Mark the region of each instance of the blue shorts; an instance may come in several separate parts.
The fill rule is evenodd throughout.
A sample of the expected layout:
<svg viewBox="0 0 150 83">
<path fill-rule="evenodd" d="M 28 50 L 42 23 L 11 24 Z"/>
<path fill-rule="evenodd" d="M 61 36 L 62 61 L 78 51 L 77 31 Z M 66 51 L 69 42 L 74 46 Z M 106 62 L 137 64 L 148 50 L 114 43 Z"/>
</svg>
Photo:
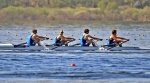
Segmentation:
<svg viewBox="0 0 150 83">
<path fill-rule="evenodd" d="M 37 44 L 35 43 L 31 43 L 30 46 L 35 46 Z"/>
<path fill-rule="evenodd" d="M 83 44 L 80 46 L 89 46 L 91 44 L 85 43 L 87 44 Z"/>
<path fill-rule="evenodd" d="M 62 44 L 61 43 L 58 43 L 54 44 L 54 46 L 62 46 Z"/>
</svg>

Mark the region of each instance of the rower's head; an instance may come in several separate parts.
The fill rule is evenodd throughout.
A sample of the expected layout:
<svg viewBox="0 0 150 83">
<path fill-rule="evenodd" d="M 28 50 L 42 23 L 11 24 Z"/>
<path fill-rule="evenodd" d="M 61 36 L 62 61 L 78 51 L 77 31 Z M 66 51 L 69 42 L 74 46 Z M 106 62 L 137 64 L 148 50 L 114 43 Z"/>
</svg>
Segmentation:
<svg viewBox="0 0 150 83">
<path fill-rule="evenodd" d="M 89 29 L 85 29 L 84 32 L 84 33 L 88 34 L 89 33 Z"/>
<path fill-rule="evenodd" d="M 117 30 L 112 30 L 112 34 L 115 35 L 117 34 Z"/>
<path fill-rule="evenodd" d="M 37 30 L 35 29 L 33 29 L 32 32 L 33 34 L 37 34 Z"/>
<path fill-rule="evenodd" d="M 63 33 L 63 30 L 60 30 L 59 34 L 62 35 L 63 35 L 64 31 Z"/>
</svg>

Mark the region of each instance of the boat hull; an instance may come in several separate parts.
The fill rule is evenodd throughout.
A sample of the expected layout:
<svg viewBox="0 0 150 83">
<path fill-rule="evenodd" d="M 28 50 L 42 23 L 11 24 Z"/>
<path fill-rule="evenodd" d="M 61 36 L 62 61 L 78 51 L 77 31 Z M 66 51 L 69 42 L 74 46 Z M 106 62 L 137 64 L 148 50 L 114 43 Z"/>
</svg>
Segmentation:
<svg viewBox="0 0 150 83">
<path fill-rule="evenodd" d="M 26 46 L 21 46 L 15 47 L 14 45 L 10 44 L 0 44 L 0 50 L 47 50 L 47 48 L 50 50 L 98 50 L 99 48 L 98 47 L 94 47 L 90 46 L 88 47 L 74 46 L 46 46 L 46 48 L 43 47 L 45 46 L 28 46 L 30 47 Z"/>
<path fill-rule="evenodd" d="M 89 47 L 75 46 L 46 46 L 46 48 L 43 46 L 28 46 L 30 47 L 26 46 L 15 46 L 11 44 L 0 44 L 0 50 L 81 50 L 88 51 L 103 50 L 110 50 L 114 51 L 127 50 L 150 50 L 150 48 L 146 48 L 132 47 L 100 47 L 96 46 L 96 47 L 89 46 Z"/>
</svg>

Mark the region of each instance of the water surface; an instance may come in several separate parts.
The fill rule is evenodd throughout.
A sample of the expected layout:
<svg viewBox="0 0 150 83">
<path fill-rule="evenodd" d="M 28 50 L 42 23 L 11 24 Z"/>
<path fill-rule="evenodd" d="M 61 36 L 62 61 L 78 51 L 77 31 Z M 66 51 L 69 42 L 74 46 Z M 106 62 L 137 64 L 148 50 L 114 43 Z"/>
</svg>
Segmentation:
<svg viewBox="0 0 150 83">
<path fill-rule="evenodd" d="M 150 51 L 149 50 L 145 51 L 118 51 L 114 52 L 108 51 L 55 51 L 41 52 L 37 51 L 31 52 L 5 51 L 0 51 L 0 82 L 4 82 L 4 81 L 16 83 L 23 82 L 39 83 L 37 82 L 45 83 L 49 82 L 49 83 L 53 82 L 57 83 L 62 82 L 76 82 L 80 83 L 85 82 L 85 83 L 89 82 L 89 83 L 93 82 L 97 83 L 102 82 L 106 83 L 119 82 L 117 83 L 123 82 L 138 83 L 136 82 L 143 83 L 149 83 L 150 73 Z M 90 24 L 56 24 L 55 25 L 47 24 L 40 25 L 36 24 L 29 24 L 31 25 L 24 24 L 20 25 L 16 24 L 0 24 L 0 37 L 1 35 L 0 43 L 16 43 L 25 42 L 27 38 L 30 34 L 33 27 L 38 29 L 38 34 L 41 35 L 46 36 L 53 39 L 58 35 L 60 29 L 64 30 L 66 36 L 73 37 L 77 39 L 75 42 L 71 42 L 70 45 L 73 44 L 78 43 L 79 39 L 83 32 L 85 28 L 90 28 L 90 34 L 94 36 L 99 37 L 105 39 L 101 42 L 97 42 L 100 45 L 106 44 L 107 40 L 111 34 L 111 29 L 118 29 L 118 36 L 123 36 L 131 40 L 123 45 L 126 46 L 132 46 L 150 48 L 150 36 L 149 38 L 150 30 L 150 24 L 138 24 L 134 23 L 124 24 L 100 24 L 96 23 Z M 53 43 L 53 40 L 47 40 L 46 43 L 51 44 Z M 73 68 L 71 65 L 73 62 L 75 65 Z M 22 38 L 24 40 L 19 40 Z"/>
</svg>

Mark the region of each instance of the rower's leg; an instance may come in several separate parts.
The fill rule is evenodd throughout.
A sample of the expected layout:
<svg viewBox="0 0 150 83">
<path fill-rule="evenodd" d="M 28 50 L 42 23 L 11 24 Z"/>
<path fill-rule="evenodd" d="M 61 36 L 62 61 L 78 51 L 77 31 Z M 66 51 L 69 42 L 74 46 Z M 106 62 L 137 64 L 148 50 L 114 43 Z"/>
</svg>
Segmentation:
<svg viewBox="0 0 150 83">
<path fill-rule="evenodd" d="M 128 40 L 118 40 L 114 42 L 120 46 L 118 47 L 122 47 L 122 42 L 126 42 Z"/>
<path fill-rule="evenodd" d="M 40 39 L 35 39 L 34 42 L 40 46 L 41 46 Z"/>
<path fill-rule="evenodd" d="M 119 45 L 118 43 L 119 47 L 122 47 L 122 44 L 119 43 Z"/>
<path fill-rule="evenodd" d="M 62 45 L 68 46 L 68 42 L 66 41 L 61 41 Z"/>
<path fill-rule="evenodd" d="M 119 42 L 119 47 L 122 47 L 122 43 L 129 41 L 127 40 L 121 40 L 120 44 Z"/>
<path fill-rule="evenodd" d="M 37 43 L 39 47 L 40 45 L 41 47 L 41 43 L 40 42 Z"/>
<path fill-rule="evenodd" d="M 95 47 L 96 46 L 94 42 L 92 42 L 93 47 Z"/>
<path fill-rule="evenodd" d="M 68 46 L 68 42 L 64 42 L 66 43 L 63 45 Z"/>
<path fill-rule="evenodd" d="M 95 47 L 96 46 L 94 42 L 93 43 L 93 39 L 90 39 L 87 43 L 90 45 L 92 42 L 92 46 Z"/>
<path fill-rule="evenodd" d="M 121 42 L 116 42 L 114 43 L 120 47 L 122 47 L 122 46 Z"/>
</svg>

